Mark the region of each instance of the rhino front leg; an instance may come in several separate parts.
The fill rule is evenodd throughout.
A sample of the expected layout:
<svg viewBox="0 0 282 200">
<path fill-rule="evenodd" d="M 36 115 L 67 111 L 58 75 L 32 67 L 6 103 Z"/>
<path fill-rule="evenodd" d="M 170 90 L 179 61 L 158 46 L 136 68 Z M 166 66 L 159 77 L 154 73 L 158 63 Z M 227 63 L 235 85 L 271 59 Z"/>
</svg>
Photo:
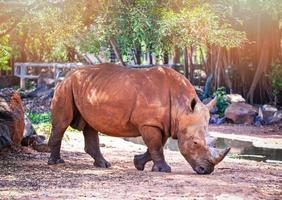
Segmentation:
<svg viewBox="0 0 282 200">
<path fill-rule="evenodd" d="M 163 138 L 161 131 L 158 128 L 149 126 L 145 126 L 141 128 L 141 134 L 144 141 L 148 148 L 149 156 L 145 157 L 149 161 L 148 159 L 151 157 L 151 160 L 152 158 L 154 164 L 152 168 L 152 171 L 163 172 L 171 172 L 171 168 L 170 167 L 166 162 L 164 158 L 163 149 L 163 141 L 167 141 Z M 146 161 L 146 159 L 143 160 Z"/>
<path fill-rule="evenodd" d="M 98 132 L 94 129 L 88 125 L 86 125 L 83 131 L 85 142 L 85 152 L 87 153 L 95 160 L 94 165 L 94 166 L 104 168 L 108 168 L 111 166 L 109 162 L 105 160 L 102 154 L 101 153 L 99 143 L 99 139 Z"/>
</svg>

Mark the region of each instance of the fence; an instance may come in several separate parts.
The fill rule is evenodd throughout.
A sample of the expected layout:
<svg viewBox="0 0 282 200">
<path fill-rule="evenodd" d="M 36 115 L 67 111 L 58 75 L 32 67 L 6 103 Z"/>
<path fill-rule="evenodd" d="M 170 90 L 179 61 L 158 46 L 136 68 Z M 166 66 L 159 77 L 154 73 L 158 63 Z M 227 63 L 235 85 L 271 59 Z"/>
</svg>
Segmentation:
<svg viewBox="0 0 282 200">
<path fill-rule="evenodd" d="M 20 78 L 20 87 L 24 89 L 25 89 L 25 83 L 26 79 L 34 79 L 38 80 L 40 72 L 44 69 L 49 71 L 53 73 L 53 78 L 56 82 L 61 79 L 60 74 L 63 71 L 67 71 L 72 69 L 84 65 L 81 63 L 15 63 L 14 66 L 14 76 L 15 76 Z"/>
</svg>

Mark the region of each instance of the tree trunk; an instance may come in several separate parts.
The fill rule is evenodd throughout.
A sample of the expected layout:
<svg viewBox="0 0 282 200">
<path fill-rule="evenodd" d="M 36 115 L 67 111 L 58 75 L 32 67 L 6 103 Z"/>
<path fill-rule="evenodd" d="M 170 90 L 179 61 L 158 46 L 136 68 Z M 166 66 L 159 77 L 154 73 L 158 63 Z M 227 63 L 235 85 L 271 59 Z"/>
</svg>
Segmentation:
<svg viewBox="0 0 282 200">
<path fill-rule="evenodd" d="M 148 47 L 149 53 L 149 64 L 152 65 L 153 65 L 153 54 L 152 56 L 153 52 L 152 46 L 150 43 Z"/>
<path fill-rule="evenodd" d="M 248 93 L 247 97 L 250 101 L 251 104 L 253 104 L 254 97 L 254 93 L 259 81 L 261 80 L 262 75 L 266 72 L 267 66 L 269 62 L 269 44 L 266 40 L 263 44 L 260 58 L 257 69 L 250 88 Z"/>
<path fill-rule="evenodd" d="M 177 47 L 175 47 L 174 50 L 173 60 L 173 64 L 180 64 L 180 49 Z"/>
<path fill-rule="evenodd" d="M 224 53 L 225 52 L 222 57 L 222 72 L 225 83 L 225 84 L 228 88 L 230 91 L 230 93 L 233 93 L 232 83 L 229 76 L 227 72 L 226 72 L 228 68 L 227 67 L 229 66 L 228 59 L 228 53 L 226 49 L 225 49 Z"/>
<path fill-rule="evenodd" d="M 188 59 L 189 57 L 188 62 L 188 66 L 189 76 L 189 80 L 192 82 L 190 83 L 194 83 L 194 78 L 193 73 L 194 75 L 194 71 L 193 58 L 192 60 L 193 56 L 193 48 L 194 47 L 190 46 L 190 51 L 188 51 Z"/>
<path fill-rule="evenodd" d="M 167 51 L 164 51 L 164 55 L 163 56 L 164 60 L 164 64 L 168 64 L 169 62 L 169 55 Z"/>
<path fill-rule="evenodd" d="M 189 60 L 188 49 L 186 46 L 184 49 L 184 67 L 183 65 L 184 71 L 184 75 L 187 79 L 189 75 Z"/>
<path fill-rule="evenodd" d="M 124 62 L 120 52 L 117 44 L 114 38 L 110 37 L 112 38 L 109 38 L 110 43 L 113 49 L 116 56 L 120 62 L 122 66 L 126 66 L 126 63 Z"/>
<path fill-rule="evenodd" d="M 222 48 L 218 47 L 217 56 L 215 68 L 214 72 L 215 76 L 215 82 L 216 80 L 215 84 L 216 83 L 215 87 L 218 88 L 220 85 L 220 61 L 221 49 Z"/>
<path fill-rule="evenodd" d="M 141 56 L 142 52 L 141 49 L 141 45 L 137 45 L 135 55 L 137 64 L 140 65 L 141 65 L 142 60 L 141 62 Z"/>
</svg>

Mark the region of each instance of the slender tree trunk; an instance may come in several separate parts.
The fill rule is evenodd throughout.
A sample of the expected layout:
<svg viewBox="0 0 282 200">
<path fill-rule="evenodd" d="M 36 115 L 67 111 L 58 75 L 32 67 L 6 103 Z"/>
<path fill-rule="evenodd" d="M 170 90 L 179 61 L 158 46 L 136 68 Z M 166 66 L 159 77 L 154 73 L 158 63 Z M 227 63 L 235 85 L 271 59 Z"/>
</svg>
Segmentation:
<svg viewBox="0 0 282 200">
<path fill-rule="evenodd" d="M 188 49 L 186 46 L 184 49 L 184 67 L 183 65 L 184 71 L 184 75 L 187 79 L 189 75 L 189 60 Z"/>
<path fill-rule="evenodd" d="M 257 69 L 250 88 L 248 93 L 247 97 L 250 101 L 250 103 L 253 103 L 254 97 L 254 93 L 259 81 L 264 73 L 266 72 L 267 66 L 269 62 L 269 44 L 266 40 L 263 44 L 260 58 Z"/>
<path fill-rule="evenodd" d="M 221 48 L 219 47 L 218 46 L 217 57 L 215 68 L 215 73 L 216 87 L 217 89 L 220 85 L 220 62 Z"/>
<path fill-rule="evenodd" d="M 194 72 L 193 57 L 193 48 L 194 47 L 190 46 L 190 51 L 188 51 L 188 61 L 189 65 L 188 63 L 189 78 L 192 83 L 194 83 L 194 75 L 193 77 Z"/>
<path fill-rule="evenodd" d="M 202 62 L 203 65 L 206 73 L 208 71 L 208 67 L 205 59 L 204 56 L 202 48 L 200 48 L 201 64 Z"/>
<path fill-rule="evenodd" d="M 232 83 L 228 74 L 227 71 L 228 68 L 227 67 L 229 66 L 228 61 L 228 53 L 226 49 L 225 49 L 224 53 L 225 52 L 222 57 L 223 61 L 222 59 L 222 72 L 224 80 L 226 85 L 230 91 L 230 93 L 233 93 Z"/>
<path fill-rule="evenodd" d="M 180 49 L 177 47 L 175 47 L 174 50 L 173 60 L 173 64 L 180 64 Z"/>
<path fill-rule="evenodd" d="M 117 44 L 114 38 L 110 37 L 112 38 L 109 38 L 110 43 L 113 49 L 116 56 L 119 60 L 122 66 L 126 66 L 126 63 L 124 62 L 120 52 Z"/>
<path fill-rule="evenodd" d="M 153 52 L 152 46 L 150 43 L 148 47 L 149 51 L 149 64 L 152 65 L 153 65 L 153 54 L 152 56 Z"/>
<path fill-rule="evenodd" d="M 137 45 L 135 54 L 136 60 L 138 65 L 141 65 L 141 56 L 142 52 L 141 49 L 141 45 Z"/>
<path fill-rule="evenodd" d="M 169 62 L 169 55 L 167 51 L 164 51 L 163 56 L 164 54 L 164 64 L 168 64 Z"/>
</svg>

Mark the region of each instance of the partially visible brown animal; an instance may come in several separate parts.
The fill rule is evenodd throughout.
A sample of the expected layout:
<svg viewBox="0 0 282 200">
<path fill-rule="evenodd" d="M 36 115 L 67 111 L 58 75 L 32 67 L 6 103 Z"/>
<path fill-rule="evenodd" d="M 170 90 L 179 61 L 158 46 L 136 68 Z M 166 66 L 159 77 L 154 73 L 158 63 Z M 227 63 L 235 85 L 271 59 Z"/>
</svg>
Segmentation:
<svg viewBox="0 0 282 200">
<path fill-rule="evenodd" d="M 141 136 L 148 148 L 145 154 L 134 156 L 134 165 L 139 170 L 143 170 L 146 163 L 152 160 L 154 164 L 152 170 L 153 171 L 171 172 L 171 169 L 164 159 L 163 148 L 168 138 L 171 137 L 178 140 L 179 148 L 183 155 L 197 173 L 202 174 L 209 174 L 214 170 L 214 166 L 222 160 L 230 149 L 220 150 L 207 146 L 205 138 L 209 119 L 209 108 L 216 102 L 212 101 L 207 107 L 202 103 L 197 96 L 194 88 L 186 78 L 172 69 L 164 67 L 155 67 L 147 69 L 128 69 L 124 67 L 112 64 L 99 64 L 101 65 L 90 66 L 78 69 L 70 73 L 57 87 L 52 102 L 52 133 L 49 141 L 49 145 L 51 149 L 51 155 L 48 163 L 53 164 L 65 162 L 60 157 L 60 151 L 61 143 L 65 130 L 69 125 L 79 130 L 83 130 L 85 141 L 85 151 L 95 159 L 95 166 L 105 168 L 110 167 L 110 163 L 105 160 L 100 151 L 99 144 L 98 132 L 104 133 L 110 136 L 125 137 L 134 137 Z"/>
</svg>

